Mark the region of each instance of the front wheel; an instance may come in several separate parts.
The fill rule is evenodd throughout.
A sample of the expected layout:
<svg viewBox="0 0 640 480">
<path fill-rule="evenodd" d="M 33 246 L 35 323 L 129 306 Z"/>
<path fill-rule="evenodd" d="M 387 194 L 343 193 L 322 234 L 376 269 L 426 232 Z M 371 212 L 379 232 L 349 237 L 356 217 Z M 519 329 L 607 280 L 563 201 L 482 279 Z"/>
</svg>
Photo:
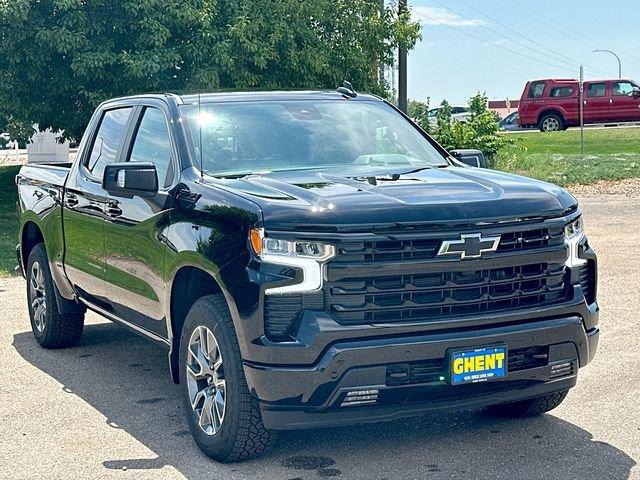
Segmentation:
<svg viewBox="0 0 640 480">
<path fill-rule="evenodd" d="M 27 295 L 30 318 L 33 333 L 38 343 L 45 348 L 63 348 L 71 346 L 78 342 L 82 334 L 84 322 L 84 313 L 68 309 L 72 313 L 60 313 L 58 302 L 66 302 L 67 300 L 56 296 L 55 286 L 52 279 L 45 247 L 42 242 L 33 247 L 30 253 L 27 264 Z"/>
<path fill-rule="evenodd" d="M 220 295 L 211 295 L 202 298 L 195 303 L 187 315 L 180 340 L 180 379 L 184 409 L 193 438 L 204 453 L 221 462 L 232 462 L 246 459 L 262 454 L 274 437 L 274 433 L 266 430 L 263 424 L 257 400 L 249 392 L 243 370 L 241 357 L 233 323 L 224 298 Z"/>
<path fill-rule="evenodd" d="M 510 417 L 522 417 L 537 416 L 552 410 L 560 405 L 568 394 L 568 390 L 562 391 L 526 400 L 515 402 L 489 406 L 489 412 L 497 416 Z"/>
</svg>

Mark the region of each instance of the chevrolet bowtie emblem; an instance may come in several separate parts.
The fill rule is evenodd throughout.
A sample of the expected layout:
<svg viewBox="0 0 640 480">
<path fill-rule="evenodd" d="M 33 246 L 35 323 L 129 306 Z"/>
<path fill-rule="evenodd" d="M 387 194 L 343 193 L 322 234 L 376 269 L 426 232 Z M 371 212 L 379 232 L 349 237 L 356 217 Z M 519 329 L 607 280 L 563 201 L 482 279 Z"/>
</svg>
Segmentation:
<svg viewBox="0 0 640 480">
<path fill-rule="evenodd" d="M 483 238 L 481 233 L 473 234 L 460 235 L 460 240 L 447 240 L 443 241 L 437 255 L 439 256 L 446 255 L 457 255 L 461 259 L 467 259 L 480 258 L 483 253 L 497 251 L 501 236 L 495 236 Z"/>
</svg>

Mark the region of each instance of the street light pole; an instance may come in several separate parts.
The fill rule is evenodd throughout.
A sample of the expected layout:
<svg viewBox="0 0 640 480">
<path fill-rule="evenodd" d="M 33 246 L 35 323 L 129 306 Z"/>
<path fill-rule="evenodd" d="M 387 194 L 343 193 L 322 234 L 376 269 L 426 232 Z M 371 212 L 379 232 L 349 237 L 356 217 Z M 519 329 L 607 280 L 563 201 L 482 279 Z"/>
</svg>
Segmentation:
<svg viewBox="0 0 640 480">
<path fill-rule="evenodd" d="M 618 62 L 619 72 L 618 78 L 622 79 L 622 71 L 621 60 L 619 56 L 614 52 L 610 50 L 606 49 L 597 49 L 592 52 L 595 53 L 602 52 L 609 53 L 615 56 Z"/>
</svg>

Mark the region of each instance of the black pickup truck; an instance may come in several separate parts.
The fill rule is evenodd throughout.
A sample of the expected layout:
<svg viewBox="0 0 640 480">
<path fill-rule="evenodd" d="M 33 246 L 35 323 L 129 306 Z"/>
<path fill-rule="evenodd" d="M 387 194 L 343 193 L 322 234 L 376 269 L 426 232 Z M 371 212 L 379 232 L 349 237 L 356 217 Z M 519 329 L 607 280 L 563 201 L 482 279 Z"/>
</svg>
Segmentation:
<svg viewBox="0 0 640 480">
<path fill-rule="evenodd" d="M 583 233 L 581 213 L 575 198 L 561 188 L 530 179 L 462 165 L 389 102 L 343 88 L 337 92 L 276 92 L 144 95 L 106 101 L 95 111 L 72 165 L 23 166 L 18 176 L 20 228 L 17 256 L 27 282 L 28 307 L 35 339 L 45 348 L 69 347 L 79 341 L 87 308 L 123 325 L 166 347 L 173 380 L 180 383 L 188 424 L 197 443 L 211 458 L 231 462 L 261 453 L 278 430 L 393 420 L 434 409 L 486 406 L 498 415 L 537 415 L 558 406 L 595 353 L 599 337 L 595 255 Z"/>
</svg>

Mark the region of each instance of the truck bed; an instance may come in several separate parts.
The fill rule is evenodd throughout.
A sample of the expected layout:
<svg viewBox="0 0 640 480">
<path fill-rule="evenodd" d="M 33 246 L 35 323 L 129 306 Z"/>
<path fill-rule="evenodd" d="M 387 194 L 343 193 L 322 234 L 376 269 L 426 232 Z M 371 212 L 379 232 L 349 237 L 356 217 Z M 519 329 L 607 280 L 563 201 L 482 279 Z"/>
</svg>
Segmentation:
<svg viewBox="0 0 640 480">
<path fill-rule="evenodd" d="M 61 189 L 64 185 L 72 164 L 71 163 L 57 164 L 28 164 L 23 166 L 20 170 L 17 177 L 18 181 L 18 188 L 31 186 L 34 187 L 39 186 L 57 187 Z"/>
<path fill-rule="evenodd" d="M 64 242 L 62 218 L 64 187 L 72 164 L 57 164 L 42 164 L 32 165 L 28 164 L 22 167 L 16 177 L 19 199 L 19 208 L 24 226 L 21 237 L 32 235 L 29 222 L 47 230 L 45 245 L 49 256 L 57 260 L 52 269 L 54 279 L 58 279 L 62 271 L 62 262 L 64 251 Z M 26 238 L 17 239 L 21 245 L 34 240 Z M 22 257 L 22 265 L 26 265 L 27 258 Z"/>
</svg>

